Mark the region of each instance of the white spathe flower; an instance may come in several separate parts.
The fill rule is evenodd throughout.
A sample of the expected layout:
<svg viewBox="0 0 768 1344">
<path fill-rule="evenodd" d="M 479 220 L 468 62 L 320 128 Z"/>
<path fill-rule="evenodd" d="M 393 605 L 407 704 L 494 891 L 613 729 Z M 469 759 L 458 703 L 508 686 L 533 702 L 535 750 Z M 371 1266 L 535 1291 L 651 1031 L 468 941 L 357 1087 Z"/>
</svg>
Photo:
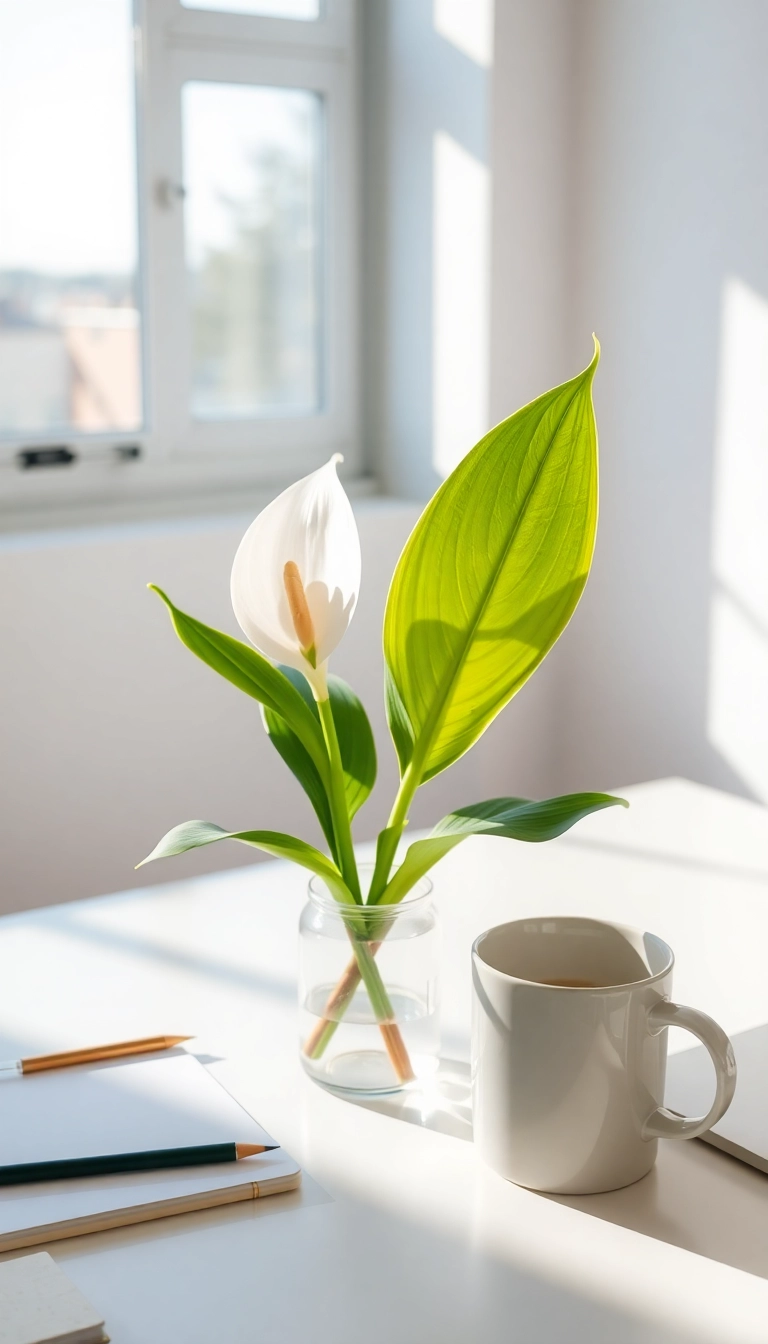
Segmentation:
<svg viewBox="0 0 768 1344">
<path fill-rule="evenodd" d="M 337 476 L 336 465 L 344 459 L 336 453 L 326 465 L 289 487 L 258 515 L 242 539 L 233 564 L 231 579 L 231 600 L 238 623 L 249 640 L 267 657 L 303 671 L 319 700 L 327 697 L 326 662 L 344 635 L 356 606 L 361 576 L 360 542 L 351 505 Z"/>
</svg>

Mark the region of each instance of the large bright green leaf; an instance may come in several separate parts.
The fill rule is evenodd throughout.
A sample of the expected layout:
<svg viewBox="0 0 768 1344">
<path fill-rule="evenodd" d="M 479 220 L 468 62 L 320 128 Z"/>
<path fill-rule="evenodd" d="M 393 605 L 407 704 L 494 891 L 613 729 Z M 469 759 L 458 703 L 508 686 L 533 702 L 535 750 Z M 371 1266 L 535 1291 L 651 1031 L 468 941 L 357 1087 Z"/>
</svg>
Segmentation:
<svg viewBox="0 0 768 1344">
<path fill-rule="evenodd" d="M 411 762 L 419 778 L 428 779 L 462 756 L 543 659 L 569 621 L 588 577 L 597 523 L 597 440 L 590 390 L 600 351 L 596 343 L 595 357 L 583 373 L 532 402 L 486 435 L 444 482 L 420 518 L 398 562 L 388 598 L 384 626 L 388 717 L 403 774 Z"/>
<path fill-rule="evenodd" d="M 306 701 L 282 670 L 275 667 L 250 646 L 208 626 L 176 608 L 164 592 L 155 585 L 149 584 L 150 589 L 159 595 L 168 608 L 176 633 L 188 649 L 220 675 L 270 710 L 280 715 L 293 731 L 308 754 L 322 780 L 328 779 L 328 763 L 327 750 L 317 715 L 313 713 Z"/>
<path fill-rule="evenodd" d="M 295 837 L 282 833 L 270 831 L 244 831 L 231 833 L 212 823 L 195 820 L 177 825 L 163 837 L 155 848 L 137 867 L 160 858 L 172 856 L 225 839 L 234 839 L 263 850 L 275 856 L 291 860 L 317 874 L 323 879 L 337 900 L 346 904 L 357 904 L 334 863 L 315 848 Z"/>
<path fill-rule="evenodd" d="M 341 754 L 347 808 L 350 821 L 371 792 L 376 776 L 376 754 L 373 736 L 365 710 L 352 689 L 338 677 L 328 676 L 328 691 Z M 317 815 L 332 853 L 337 858 L 331 811 L 324 783 L 306 749 L 282 716 L 264 707 L 263 718 L 271 741 L 305 790 Z M 281 671 L 293 684 L 319 722 L 319 714 L 309 683 L 298 670 L 282 666 Z"/>
<path fill-rule="evenodd" d="M 442 819 L 435 827 L 429 837 L 411 844 L 401 865 L 389 883 L 379 904 L 397 903 L 436 862 L 470 835 L 485 834 L 532 842 L 546 841 L 560 835 L 587 815 L 613 805 L 629 806 L 625 799 L 598 793 L 580 793 L 553 798 L 538 802 L 516 798 L 494 799 L 462 808 Z"/>
</svg>

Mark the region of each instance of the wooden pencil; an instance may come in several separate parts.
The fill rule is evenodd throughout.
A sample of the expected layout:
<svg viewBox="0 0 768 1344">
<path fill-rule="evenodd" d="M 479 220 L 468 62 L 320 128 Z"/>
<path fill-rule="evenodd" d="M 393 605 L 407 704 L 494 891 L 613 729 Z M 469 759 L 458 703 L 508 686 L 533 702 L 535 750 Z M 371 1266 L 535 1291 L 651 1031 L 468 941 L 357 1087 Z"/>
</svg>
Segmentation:
<svg viewBox="0 0 768 1344">
<path fill-rule="evenodd" d="M 67 1051 L 23 1058 L 14 1062 L 18 1071 L 27 1074 L 46 1070 L 72 1066 L 136 1054 L 147 1053 L 169 1049 L 191 1038 L 185 1035 L 157 1036 Z"/>
</svg>

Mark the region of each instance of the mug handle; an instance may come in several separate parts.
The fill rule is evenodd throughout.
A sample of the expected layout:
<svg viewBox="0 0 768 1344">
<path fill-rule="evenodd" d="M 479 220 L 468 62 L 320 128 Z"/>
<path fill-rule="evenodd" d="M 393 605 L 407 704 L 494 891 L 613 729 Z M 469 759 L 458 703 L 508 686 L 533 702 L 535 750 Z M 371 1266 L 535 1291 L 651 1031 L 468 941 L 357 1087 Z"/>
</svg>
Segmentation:
<svg viewBox="0 0 768 1344">
<path fill-rule="evenodd" d="M 720 1026 L 706 1014 L 695 1009 L 663 1000 L 650 1009 L 647 1020 L 650 1034 L 657 1035 L 667 1026 L 675 1026 L 688 1030 L 698 1038 L 708 1051 L 714 1065 L 716 1076 L 716 1089 L 714 1101 L 708 1113 L 702 1117 L 681 1117 L 661 1106 L 657 1107 L 644 1122 L 641 1132 L 642 1139 L 667 1138 L 685 1139 L 698 1137 L 710 1129 L 723 1115 L 732 1101 L 736 1084 L 736 1063 L 732 1044 Z"/>
</svg>

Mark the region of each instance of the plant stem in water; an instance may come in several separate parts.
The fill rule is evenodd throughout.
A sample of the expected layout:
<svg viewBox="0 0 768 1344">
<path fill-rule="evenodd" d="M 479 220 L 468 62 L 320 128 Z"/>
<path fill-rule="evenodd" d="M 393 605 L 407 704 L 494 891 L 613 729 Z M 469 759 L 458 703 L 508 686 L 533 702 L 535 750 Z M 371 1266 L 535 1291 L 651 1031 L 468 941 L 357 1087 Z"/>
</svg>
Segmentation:
<svg viewBox="0 0 768 1344">
<path fill-rule="evenodd" d="M 384 984 L 366 940 L 359 937 L 354 925 L 345 918 L 345 923 L 353 948 L 358 969 L 377 1019 L 387 1052 L 399 1083 L 410 1081 L 415 1076 Z M 330 760 L 330 794 L 329 799 L 341 869 L 344 880 L 358 903 L 362 902 L 343 782 L 343 767 L 330 698 L 316 701 Z M 355 919 L 351 907 L 347 907 L 351 919 Z"/>
<path fill-rule="evenodd" d="M 360 970 L 356 958 L 352 957 L 335 988 L 329 996 L 324 1008 L 324 1017 L 319 1020 L 306 1039 L 302 1048 L 305 1056 L 312 1059 L 321 1058 L 350 1002 L 361 980 Z M 380 941 L 369 944 L 371 957 L 375 957 L 381 945 Z"/>
</svg>

